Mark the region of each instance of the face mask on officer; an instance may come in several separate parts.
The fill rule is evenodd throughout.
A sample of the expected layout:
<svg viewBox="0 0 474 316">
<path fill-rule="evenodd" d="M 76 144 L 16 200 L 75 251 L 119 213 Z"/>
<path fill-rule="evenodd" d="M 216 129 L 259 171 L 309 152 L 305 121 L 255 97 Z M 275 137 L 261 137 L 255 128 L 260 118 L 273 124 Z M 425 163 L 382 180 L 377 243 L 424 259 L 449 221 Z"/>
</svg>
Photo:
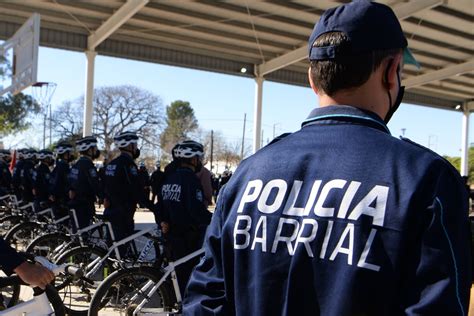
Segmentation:
<svg viewBox="0 0 474 316">
<path fill-rule="evenodd" d="M 135 148 L 135 150 L 134 150 L 132 155 L 133 159 L 137 159 L 140 155 L 140 150 L 139 148 Z"/>
<path fill-rule="evenodd" d="M 387 90 L 387 92 L 389 100 L 389 109 L 385 117 L 384 121 L 387 125 L 393 115 L 399 107 L 402 101 L 404 95 L 405 87 L 401 86 L 400 73 L 400 64 L 399 66 L 398 64 L 396 73 L 397 75 L 397 80 L 399 89 L 398 90 L 397 96 L 393 105 L 392 104 L 392 98 L 389 90 Z M 392 66 L 393 61 L 394 60 L 390 61 L 385 72 L 385 82 L 388 82 L 388 75 L 390 67 Z"/>
<path fill-rule="evenodd" d="M 93 155 L 93 159 L 95 159 L 99 158 L 99 157 L 101 153 L 99 149 L 95 148 L 95 151 Z"/>
<path fill-rule="evenodd" d="M 202 162 L 201 161 L 201 160 L 197 157 L 192 158 L 195 159 L 197 161 L 195 165 L 194 163 L 195 173 L 196 173 L 200 172 L 203 166 Z"/>
</svg>

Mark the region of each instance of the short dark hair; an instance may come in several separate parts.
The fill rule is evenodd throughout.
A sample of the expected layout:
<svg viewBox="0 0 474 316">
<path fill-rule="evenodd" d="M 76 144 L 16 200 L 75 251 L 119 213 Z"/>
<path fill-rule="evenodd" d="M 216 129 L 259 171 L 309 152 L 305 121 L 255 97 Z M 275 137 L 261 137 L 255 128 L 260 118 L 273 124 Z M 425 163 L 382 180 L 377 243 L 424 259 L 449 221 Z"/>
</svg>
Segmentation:
<svg viewBox="0 0 474 316">
<path fill-rule="evenodd" d="M 339 91 L 358 87 L 367 82 L 370 76 L 381 64 L 384 59 L 390 56 L 394 56 L 398 53 L 401 53 L 401 49 L 389 49 L 391 50 L 375 51 L 354 55 L 349 55 L 333 60 L 317 60 L 311 61 L 311 77 L 317 89 L 325 94 L 330 96 Z M 336 49 L 342 51 L 350 45 L 348 38 L 343 32 L 328 32 L 318 37 L 312 46 L 320 47 L 329 46 L 336 46 Z"/>
</svg>

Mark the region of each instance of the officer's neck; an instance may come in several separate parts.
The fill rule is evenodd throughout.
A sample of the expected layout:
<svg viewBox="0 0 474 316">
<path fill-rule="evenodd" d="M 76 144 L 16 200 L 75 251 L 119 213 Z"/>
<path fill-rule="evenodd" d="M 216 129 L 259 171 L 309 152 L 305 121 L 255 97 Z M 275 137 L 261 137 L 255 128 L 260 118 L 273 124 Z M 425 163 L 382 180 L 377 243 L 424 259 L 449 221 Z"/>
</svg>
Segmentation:
<svg viewBox="0 0 474 316">
<path fill-rule="evenodd" d="M 192 170 L 194 173 L 195 171 L 195 166 L 191 164 L 184 162 L 183 161 L 180 165 L 181 168 L 188 168 Z"/>
<path fill-rule="evenodd" d="M 81 158 L 85 158 L 92 161 L 93 160 L 91 156 L 85 154 L 81 154 Z"/>
<path fill-rule="evenodd" d="M 121 155 L 125 155 L 133 159 L 132 155 L 129 151 L 123 150 L 121 150 Z"/>
</svg>

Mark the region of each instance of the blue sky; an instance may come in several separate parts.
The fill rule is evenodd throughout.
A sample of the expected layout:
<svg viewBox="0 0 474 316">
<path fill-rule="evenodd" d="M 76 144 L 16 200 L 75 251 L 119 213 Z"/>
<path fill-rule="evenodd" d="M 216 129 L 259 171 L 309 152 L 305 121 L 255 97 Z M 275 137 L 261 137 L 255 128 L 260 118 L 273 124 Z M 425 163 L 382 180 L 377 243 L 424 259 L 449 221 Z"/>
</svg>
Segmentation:
<svg viewBox="0 0 474 316">
<path fill-rule="evenodd" d="M 255 84 L 253 79 L 136 61 L 97 55 L 96 60 L 95 87 L 128 84 L 135 85 L 148 90 L 161 97 L 165 106 L 178 99 L 190 102 L 200 125 L 203 129 L 219 131 L 231 143 L 241 142 L 244 113 L 247 113 L 246 143 L 252 144 L 253 115 Z M 443 155 L 459 156 L 461 145 L 461 130 L 462 114 L 459 112 L 435 109 L 403 103 L 388 125 L 393 135 L 398 137 L 405 128 L 405 136 Z M 264 143 L 273 136 L 273 128 L 279 134 L 298 130 L 302 121 L 314 107 L 318 106 L 318 99 L 311 89 L 264 81 L 263 94 L 263 115 Z M 40 47 L 39 53 L 39 65 L 38 80 L 57 83 L 57 88 L 52 100 L 53 109 L 64 101 L 74 99 L 84 94 L 86 58 L 84 53 Z M 37 127 L 28 132 L 4 138 L 5 146 L 15 146 L 26 145 L 39 147 L 42 142 L 42 127 Z M 474 131 L 469 133 L 471 140 Z"/>
</svg>

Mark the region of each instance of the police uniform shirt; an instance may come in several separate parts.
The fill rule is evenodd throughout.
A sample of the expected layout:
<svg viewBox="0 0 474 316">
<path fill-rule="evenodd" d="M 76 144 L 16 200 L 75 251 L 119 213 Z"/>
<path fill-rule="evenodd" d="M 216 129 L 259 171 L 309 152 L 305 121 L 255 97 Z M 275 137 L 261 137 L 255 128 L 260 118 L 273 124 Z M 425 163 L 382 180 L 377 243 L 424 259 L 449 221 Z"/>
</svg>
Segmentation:
<svg viewBox="0 0 474 316">
<path fill-rule="evenodd" d="M 41 199 L 46 201 L 49 195 L 49 190 L 50 174 L 51 172 L 49 168 L 46 164 L 42 163 L 38 164 L 40 165 L 37 165 L 34 171 L 33 176 L 33 189 L 34 187 L 36 193 L 36 197 Z"/>
<path fill-rule="evenodd" d="M 470 284 L 470 236 L 465 193 L 459 174 L 445 159 L 419 145 L 392 137 L 384 123 L 377 115 L 350 106 L 331 106 L 313 110 L 301 130 L 261 150 L 243 162 L 223 190 L 206 237 L 205 256 L 192 275 L 184 302 L 184 315 L 425 315 L 467 315 Z"/>
<path fill-rule="evenodd" d="M 105 172 L 105 193 L 111 204 L 111 208 L 115 208 L 123 206 L 127 208 L 133 208 L 135 211 L 136 204 L 142 201 L 145 201 L 145 196 L 142 189 L 143 187 L 140 180 L 137 167 L 132 157 L 124 153 L 123 153 L 108 164 L 107 164 Z"/>
<path fill-rule="evenodd" d="M 96 197 L 101 197 L 102 193 L 100 187 L 98 174 L 96 169 L 91 159 L 87 157 L 81 156 L 70 170 L 69 176 L 70 190 L 74 191 L 75 195 L 74 200 L 81 201 L 94 202 Z"/>
<path fill-rule="evenodd" d="M 61 159 L 58 159 L 52 172 L 50 178 L 50 191 L 53 196 L 57 199 L 67 199 L 68 195 L 69 186 L 68 179 L 68 175 L 70 171 L 69 164 L 65 161 Z"/>
<path fill-rule="evenodd" d="M 24 162 L 23 158 L 22 160 L 19 160 L 15 165 L 12 174 L 12 183 L 15 188 L 19 188 L 21 184 L 21 172 L 23 168 Z"/>
<path fill-rule="evenodd" d="M 12 176 L 10 172 L 8 164 L 3 161 L 0 161 L 0 187 L 5 189 L 10 190 L 12 182 Z"/>
<path fill-rule="evenodd" d="M 32 192 L 33 184 L 34 180 L 33 179 L 35 171 L 34 170 L 34 162 L 30 159 L 25 159 L 22 167 L 20 171 L 20 177 L 22 189 L 24 193 L 25 194 L 29 196 L 30 194 L 32 197 Z"/>
<path fill-rule="evenodd" d="M 173 228 L 186 230 L 186 227 L 207 225 L 210 220 L 210 214 L 204 206 L 204 199 L 202 187 L 195 173 L 191 169 L 178 167 L 175 171 L 165 175 L 162 185 L 158 193 L 158 207 L 157 220 L 167 222 L 172 226 L 170 232 L 173 233 Z"/>
<path fill-rule="evenodd" d="M 6 243 L 2 237 L 0 237 L 0 268 L 8 275 L 12 274 L 14 269 L 24 262 L 27 261 L 17 253 L 11 246 Z"/>
</svg>

